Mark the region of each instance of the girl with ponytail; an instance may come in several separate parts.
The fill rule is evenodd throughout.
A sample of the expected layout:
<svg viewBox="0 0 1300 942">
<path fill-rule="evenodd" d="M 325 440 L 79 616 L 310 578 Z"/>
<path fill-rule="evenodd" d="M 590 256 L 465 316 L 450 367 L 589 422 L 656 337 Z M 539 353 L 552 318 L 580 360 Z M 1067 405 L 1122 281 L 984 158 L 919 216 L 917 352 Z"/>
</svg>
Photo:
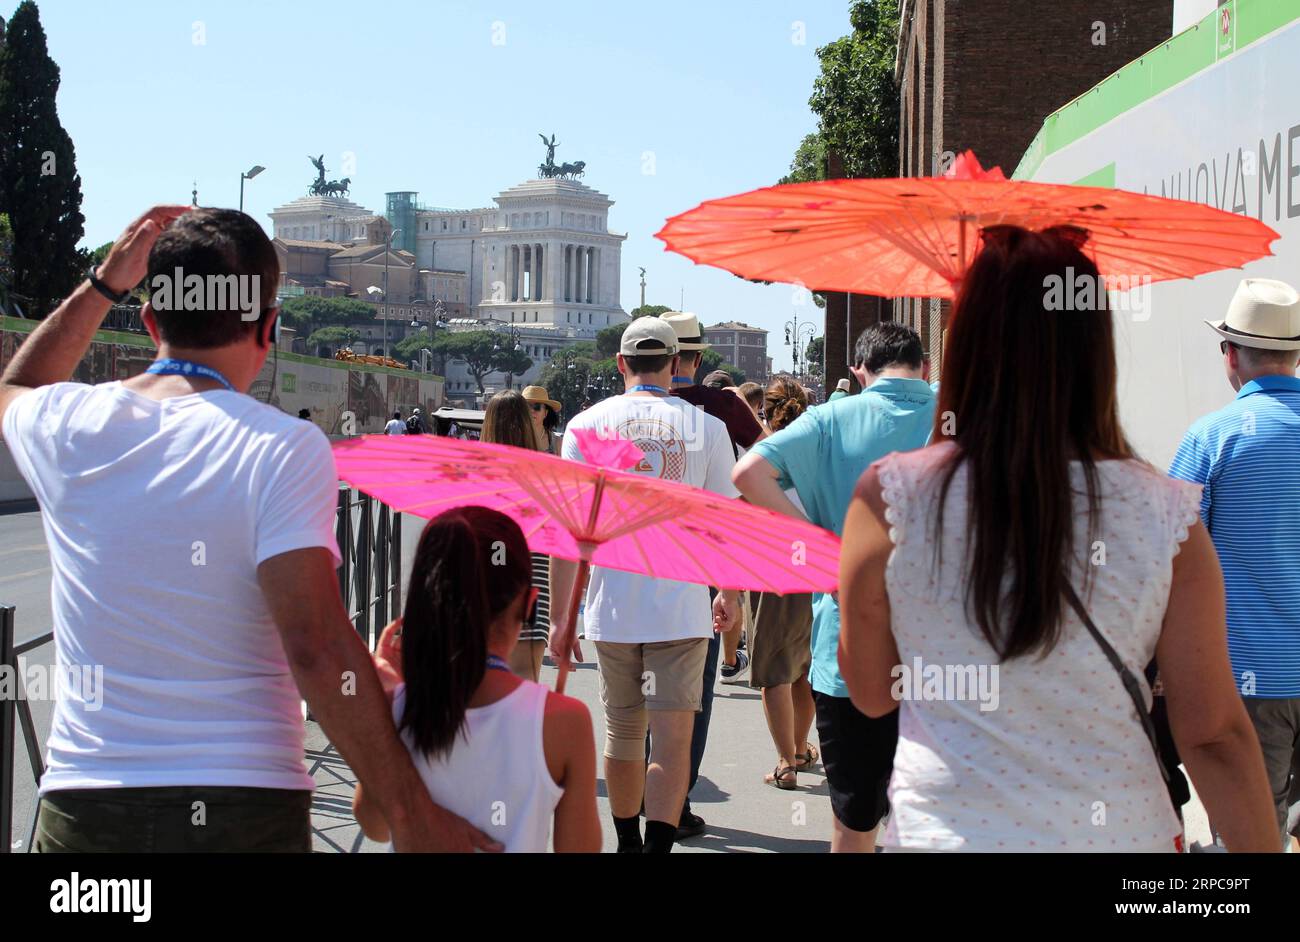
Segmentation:
<svg viewBox="0 0 1300 942">
<path fill-rule="evenodd" d="M 512 673 L 507 665 L 523 624 L 531 618 L 538 594 L 531 586 L 530 550 L 518 525 L 502 513 L 480 506 L 447 511 L 427 523 L 416 552 L 403 617 L 387 628 L 380 643 L 379 668 L 390 680 L 394 723 L 435 803 L 470 822 L 512 852 L 546 852 L 553 819 L 555 851 L 598 852 L 602 841 L 595 799 L 595 748 L 589 712 L 580 701 L 553 693 Z M 388 825 L 358 784 L 353 810 L 367 837 L 388 840 Z"/>
</svg>

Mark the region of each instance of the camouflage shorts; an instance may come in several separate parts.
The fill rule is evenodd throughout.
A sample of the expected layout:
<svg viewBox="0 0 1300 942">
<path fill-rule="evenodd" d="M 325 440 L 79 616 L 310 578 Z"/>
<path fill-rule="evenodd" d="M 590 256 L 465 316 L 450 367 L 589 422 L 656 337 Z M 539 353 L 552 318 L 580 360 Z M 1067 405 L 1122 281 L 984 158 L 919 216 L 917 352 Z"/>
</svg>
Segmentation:
<svg viewBox="0 0 1300 942">
<path fill-rule="evenodd" d="M 41 797 L 33 851 L 40 853 L 205 852 L 273 852 L 306 853 L 311 852 L 310 791 L 236 787 L 179 786 L 171 787 L 56 790 Z"/>
</svg>

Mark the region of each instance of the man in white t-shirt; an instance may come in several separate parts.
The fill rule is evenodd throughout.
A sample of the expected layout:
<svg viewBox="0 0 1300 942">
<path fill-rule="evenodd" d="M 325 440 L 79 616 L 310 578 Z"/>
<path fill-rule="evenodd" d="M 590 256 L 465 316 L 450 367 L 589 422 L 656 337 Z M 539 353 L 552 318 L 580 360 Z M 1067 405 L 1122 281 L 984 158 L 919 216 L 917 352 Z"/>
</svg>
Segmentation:
<svg viewBox="0 0 1300 942">
<path fill-rule="evenodd" d="M 394 412 L 393 417 L 386 423 L 385 432 L 389 436 L 406 434 L 406 425 L 402 420 L 399 412 Z"/>
<path fill-rule="evenodd" d="M 161 206 L 140 217 L 114 244 L 105 261 L 29 336 L 0 377 L 0 433 L 39 502 L 51 559 L 55 653 L 59 676 L 103 678 L 99 690 L 64 684 L 52 720 L 35 843 L 38 852 L 311 851 L 311 777 L 304 768 L 301 696 L 368 790 L 376 787 L 401 849 L 492 847 L 479 832 L 433 805 L 397 735 L 369 653 L 353 629 L 340 599 L 335 569 L 340 559 L 332 530 L 338 485 L 329 444 L 320 429 L 246 396 L 273 343 L 279 268 L 274 248 L 257 222 L 240 211 Z M 142 376 L 95 386 L 67 382 L 112 304 L 147 277 L 151 298 L 141 315 L 159 357 Z"/>
<path fill-rule="evenodd" d="M 602 702 L 606 718 L 605 775 L 620 852 L 670 852 L 686 795 L 694 714 L 699 711 L 706 651 L 715 631 L 726 630 L 739 615 L 737 592 L 720 591 L 711 608 L 708 587 L 659 579 L 593 566 L 584 609 L 585 636 L 596 645 Z M 573 432 L 584 428 L 631 440 L 645 453 L 634 472 L 710 490 L 730 498 L 738 495 L 730 477 L 735 461 L 725 424 L 670 392 L 677 366 L 678 342 L 671 325 L 653 316 L 634 320 L 623 333 L 617 361 L 627 392 L 601 401 L 569 421 L 560 452 L 565 459 L 585 461 Z M 562 622 L 575 576 L 575 563 L 555 559 L 551 594 L 553 621 Z M 653 748 L 648 766 L 644 755 L 647 725 Z M 647 823 L 643 841 L 638 817 L 643 800 Z M 582 659 L 575 641 L 574 660 Z"/>
</svg>

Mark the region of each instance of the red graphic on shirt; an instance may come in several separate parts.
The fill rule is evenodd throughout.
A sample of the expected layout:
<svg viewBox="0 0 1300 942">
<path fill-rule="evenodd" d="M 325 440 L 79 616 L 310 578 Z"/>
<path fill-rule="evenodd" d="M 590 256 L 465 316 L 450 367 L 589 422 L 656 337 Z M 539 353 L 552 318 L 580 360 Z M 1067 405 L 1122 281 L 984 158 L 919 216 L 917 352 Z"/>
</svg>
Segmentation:
<svg viewBox="0 0 1300 942">
<path fill-rule="evenodd" d="M 623 421 L 617 428 L 618 435 L 633 442 L 643 453 L 642 460 L 630 470 L 634 472 L 672 481 L 682 481 L 685 475 L 686 462 L 685 443 L 679 436 L 679 432 L 669 423 L 654 418 L 631 418 Z"/>
</svg>

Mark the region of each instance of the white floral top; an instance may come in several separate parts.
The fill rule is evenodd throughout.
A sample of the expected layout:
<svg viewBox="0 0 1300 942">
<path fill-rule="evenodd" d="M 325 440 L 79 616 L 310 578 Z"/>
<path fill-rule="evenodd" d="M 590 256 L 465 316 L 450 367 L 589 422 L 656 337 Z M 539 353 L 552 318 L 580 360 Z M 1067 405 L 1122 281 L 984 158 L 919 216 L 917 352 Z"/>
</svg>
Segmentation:
<svg viewBox="0 0 1300 942">
<path fill-rule="evenodd" d="M 882 845 L 912 849 L 991 851 L 1171 851 L 1179 826 L 1152 749 L 1118 674 L 1069 606 L 1059 643 L 1045 658 L 1021 657 L 1002 664 L 964 608 L 968 477 L 963 467 L 949 487 L 942 528 L 942 567 L 936 567 L 933 530 L 944 461 L 957 446 L 947 442 L 910 453 L 891 455 L 877 463 L 894 548 L 885 573 L 902 672 L 896 675 L 895 692 L 902 696 L 899 740 L 890 790 L 892 811 Z M 1087 501 L 1081 464 L 1073 466 L 1077 523 L 1075 584 L 1095 623 L 1144 686 L 1143 670 L 1153 657 L 1167 605 L 1174 556 L 1196 518 L 1201 488 L 1171 480 L 1138 461 L 1107 461 L 1097 465 L 1101 508 L 1096 543 L 1087 544 Z M 1093 567 L 1091 593 L 1084 595 L 1085 565 Z"/>
</svg>

